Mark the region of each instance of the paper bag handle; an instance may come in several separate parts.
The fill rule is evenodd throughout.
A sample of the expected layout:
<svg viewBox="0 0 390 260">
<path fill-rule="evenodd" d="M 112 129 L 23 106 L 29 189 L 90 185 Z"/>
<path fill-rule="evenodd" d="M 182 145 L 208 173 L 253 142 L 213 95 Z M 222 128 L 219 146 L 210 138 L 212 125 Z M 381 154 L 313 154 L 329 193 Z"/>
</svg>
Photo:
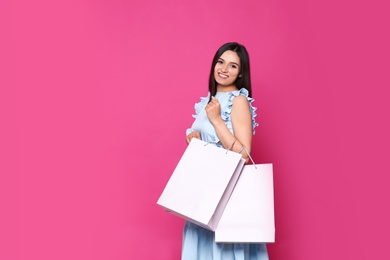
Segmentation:
<svg viewBox="0 0 390 260">
<path fill-rule="evenodd" d="M 257 167 L 255 163 L 247 149 L 244 145 L 243 145 L 241 149 L 238 153 L 241 153 L 244 149 L 250 159 L 256 170 L 257 168 Z M 231 150 L 235 143 L 236 143 L 237 139 L 235 138 L 233 142 L 226 150 L 226 155 L 230 149 Z M 208 142 L 203 146 L 205 146 L 212 143 L 213 144 L 218 144 L 215 142 Z"/>
<path fill-rule="evenodd" d="M 230 149 L 231 150 L 233 146 L 237 140 L 236 137 L 233 142 L 226 150 L 226 155 Z M 212 143 L 213 144 L 217 144 L 217 142 L 208 142 L 203 146 L 205 146 Z"/>
<path fill-rule="evenodd" d="M 243 152 L 242 151 L 242 150 L 246 150 L 245 151 L 250 159 L 256 170 L 257 168 L 257 167 L 255 163 L 247 149 L 243 144 L 241 151 L 240 149 L 239 153 Z"/>
</svg>

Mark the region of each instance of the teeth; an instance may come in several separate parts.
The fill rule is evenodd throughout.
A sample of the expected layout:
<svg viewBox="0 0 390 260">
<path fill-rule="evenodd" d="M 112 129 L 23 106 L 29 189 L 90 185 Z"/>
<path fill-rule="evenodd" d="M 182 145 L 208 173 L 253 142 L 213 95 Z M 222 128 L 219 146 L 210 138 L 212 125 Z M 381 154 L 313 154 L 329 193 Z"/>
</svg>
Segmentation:
<svg viewBox="0 0 390 260">
<path fill-rule="evenodd" d="M 219 73 L 219 77 L 220 76 L 224 78 L 227 78 L 229 76 Z"/>
</svg>

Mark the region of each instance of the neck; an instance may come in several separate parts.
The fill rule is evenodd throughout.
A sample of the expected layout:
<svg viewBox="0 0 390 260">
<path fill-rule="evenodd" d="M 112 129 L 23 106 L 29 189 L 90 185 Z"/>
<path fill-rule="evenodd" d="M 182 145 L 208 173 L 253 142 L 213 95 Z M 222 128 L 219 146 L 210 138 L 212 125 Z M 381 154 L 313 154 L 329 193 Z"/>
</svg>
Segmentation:
<svg viewBox="0 0 390 260">
<path fill-rule="evenodd" d="M 225 86 L 217 85 L 217 92 L 229 92 L 234 91 L 239 89 L 234 85 Z"/>
</svg>

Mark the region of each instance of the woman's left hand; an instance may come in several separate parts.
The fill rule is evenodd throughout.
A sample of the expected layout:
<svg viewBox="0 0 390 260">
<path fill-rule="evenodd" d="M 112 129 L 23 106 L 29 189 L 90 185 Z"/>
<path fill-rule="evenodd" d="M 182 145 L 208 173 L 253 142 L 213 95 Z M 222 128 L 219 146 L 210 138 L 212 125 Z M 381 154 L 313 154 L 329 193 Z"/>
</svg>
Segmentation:
<svg viewBox="0 0 390 260">
<path fill-rule="evenodd" d="M 211 123 L 214 125 L 217 121 L 222 119 L 220 113 L 221 110 L 219 101 L 214 97 L 211 97 L 211 101 L 206 105 L 205 109 L 208 117 Z"/>
</svg>

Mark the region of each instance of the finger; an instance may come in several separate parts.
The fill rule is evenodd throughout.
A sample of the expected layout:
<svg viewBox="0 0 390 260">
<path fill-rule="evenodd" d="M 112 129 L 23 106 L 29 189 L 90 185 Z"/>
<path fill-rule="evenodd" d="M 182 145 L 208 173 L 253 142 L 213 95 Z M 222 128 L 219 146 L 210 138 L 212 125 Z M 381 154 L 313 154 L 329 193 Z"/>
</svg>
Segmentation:
<svg viewBox="0 0 390 260">
<path fill-rule="evenodd" d="M 214 105 L 215 105 L 219 104 L 218 100 L 215 98 L 214 98 L 209 102 L 212 103 Z"/>
</svg>

